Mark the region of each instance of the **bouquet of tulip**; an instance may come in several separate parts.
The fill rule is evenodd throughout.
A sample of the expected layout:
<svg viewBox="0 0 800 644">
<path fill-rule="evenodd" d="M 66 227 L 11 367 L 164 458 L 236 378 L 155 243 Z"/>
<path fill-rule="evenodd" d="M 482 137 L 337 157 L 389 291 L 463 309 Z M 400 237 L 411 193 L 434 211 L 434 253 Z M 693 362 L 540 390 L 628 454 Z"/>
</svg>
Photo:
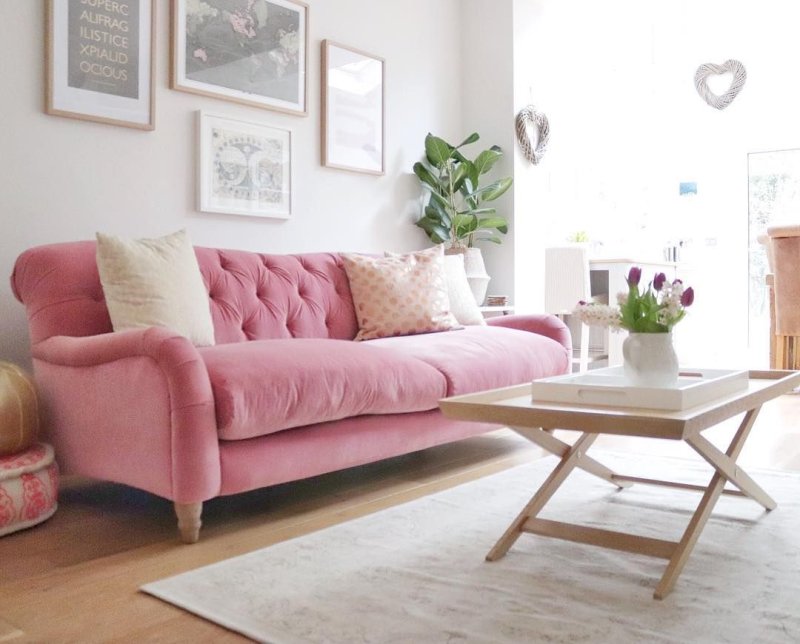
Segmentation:
<svg viewBox="0 0 800 644">
<path fill-rule="evenodd" d="M 617 297 L 618 307 L 580 301 L 573 312 L 575 316 L 587 325 L 609 327 L 613 330 L 624 329 L 634 333 L 668 333 L 681 320 L 685 317 L 686 309 L 694 302 L 694 292 L 691 287 L 685 288 L 681 280 L 677 279 L 669 283 L 664 273 L 657 273 L 652 281 L 644 288 L 640 290 L 639 286 L 642 274 L 641 268 L 635 266 L 630 269 L 627 279 L 628 293 L 619 293 Z"/>
</svg>

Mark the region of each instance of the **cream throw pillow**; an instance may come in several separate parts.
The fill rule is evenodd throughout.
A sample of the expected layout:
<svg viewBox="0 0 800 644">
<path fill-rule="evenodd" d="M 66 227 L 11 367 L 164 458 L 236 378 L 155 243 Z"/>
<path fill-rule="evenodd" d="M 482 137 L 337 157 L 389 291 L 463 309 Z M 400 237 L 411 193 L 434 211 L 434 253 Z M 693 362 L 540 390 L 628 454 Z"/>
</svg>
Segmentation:
<svg viewBox="0 0 800 644">
<path fill-rule="evenodd" d="M 444 273 L 443 250 L 441 245 L 421 252 L 377 258 L 363 255 L 343 254 L 342 258 L 349 281 L 359 327 L 355 340 L 359 341 L 387 337 L 442 331 L 458 327 L 458 322 L 450 312 L 446 278 Z"/>
<path fill-rule="evenodd" d="M 450 310 L 461 325 L 486 325 L 486 322 L 478 306 L 466 276 L 464 262 L 464 254 L 444 255 L 444 265 L 450 306 Z"/>
<path fill-rule="evenodd" d="M 214 330 L 209 307 L 209 300 L 194 251 L 185 230 L 155 239 L 124 240 L 114 236 L 97 233 L 97 264 L 109 314 L 115 331 L 152 326 L 165 326 L 186 337 L 197 346 L 209 346 L 214 344 Z"/>
</svg>

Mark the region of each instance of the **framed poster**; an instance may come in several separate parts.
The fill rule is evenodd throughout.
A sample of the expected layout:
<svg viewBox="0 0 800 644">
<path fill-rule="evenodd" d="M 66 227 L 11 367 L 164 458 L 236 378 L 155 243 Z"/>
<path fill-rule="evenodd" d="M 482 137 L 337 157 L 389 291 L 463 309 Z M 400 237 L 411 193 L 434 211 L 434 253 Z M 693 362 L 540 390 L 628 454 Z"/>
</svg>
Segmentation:
<svg viewBox="0 0 800 644">
<path fill-rule="evenodd" d="M 47 72 L 45 110 L 49 114 L 148 130 L 154 129 L 155 0 L 47 0 L 46 55 Z"/>
<path fill-rule="evenodd" d="M 384 95 L 384 59 L 324 39 L 322 43 L 322 122 L 321 133 L 322 165 L 331 167 L 380 175 L 384 173 Z"/>
<path fill-rule="evenodd" d="M 294 114 L 306 115 L 308 6 L 296 0 L 172 0 L 172 65 L 171 88 Z"/>
<path fill-rule="evenodd" d="M 198 173 L 199 207 L 201 211 L 266 217 L 287 218 L 291 215 L 291 180 L 292 164 L 290 131 L 266 126 L 256 123 L 211 114 L 200 111 L 198 115 L 199 143 L 200 152 Z"/>
</svg>

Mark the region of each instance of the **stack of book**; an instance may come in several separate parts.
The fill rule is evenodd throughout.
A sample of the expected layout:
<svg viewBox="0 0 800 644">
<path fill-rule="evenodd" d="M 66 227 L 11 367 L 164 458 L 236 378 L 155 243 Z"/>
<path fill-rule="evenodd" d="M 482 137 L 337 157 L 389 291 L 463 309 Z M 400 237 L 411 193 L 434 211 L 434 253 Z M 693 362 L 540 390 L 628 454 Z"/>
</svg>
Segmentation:
<svg viewBox="0 0 800 644">
<path fill-rule="evenodd" d="M 508 306 L 508 296 L 504 295 L 488 295 L 486 302 L 487 306 Z"/>
</svg>

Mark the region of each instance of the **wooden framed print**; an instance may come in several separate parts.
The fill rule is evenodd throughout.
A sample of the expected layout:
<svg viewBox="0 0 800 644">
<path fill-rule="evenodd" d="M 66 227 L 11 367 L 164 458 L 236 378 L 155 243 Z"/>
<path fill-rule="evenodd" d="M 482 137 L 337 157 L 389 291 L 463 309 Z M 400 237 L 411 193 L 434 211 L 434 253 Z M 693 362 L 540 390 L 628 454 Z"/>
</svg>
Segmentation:
<svg viewBox="0 0 800 644">
<path fill-rule="evenodd" d="M 325 39 L 322 43 L 322 122 L 321 131 L 322 165 L 330 167 L 380 175 L 384 174 L 384 104 L 385 100 L 384 59 Z"/>
<path fill-rule="evenodd" d="M 154 130 L 155 0 L 46 0 L 46 68 L 47 72 L 45 110 L 49 114 L 148 130 Z"/>
<path fill-rule="evenodd" d="M 199 143 L 199 207 L 201 211 L 266 217 L 289 218 L 291 214 L 291 175 L 292 171 L 291 132 L 253 122 L 206 113 L 201 111 L 198 115 Z"/>
<path fill-rule="evenodd" d="M 171 49 L 172 57 L 171 88 L 299 115 L 306 115 L 308 5 L 294 0 L 173 0 Z"/>
</svg>

